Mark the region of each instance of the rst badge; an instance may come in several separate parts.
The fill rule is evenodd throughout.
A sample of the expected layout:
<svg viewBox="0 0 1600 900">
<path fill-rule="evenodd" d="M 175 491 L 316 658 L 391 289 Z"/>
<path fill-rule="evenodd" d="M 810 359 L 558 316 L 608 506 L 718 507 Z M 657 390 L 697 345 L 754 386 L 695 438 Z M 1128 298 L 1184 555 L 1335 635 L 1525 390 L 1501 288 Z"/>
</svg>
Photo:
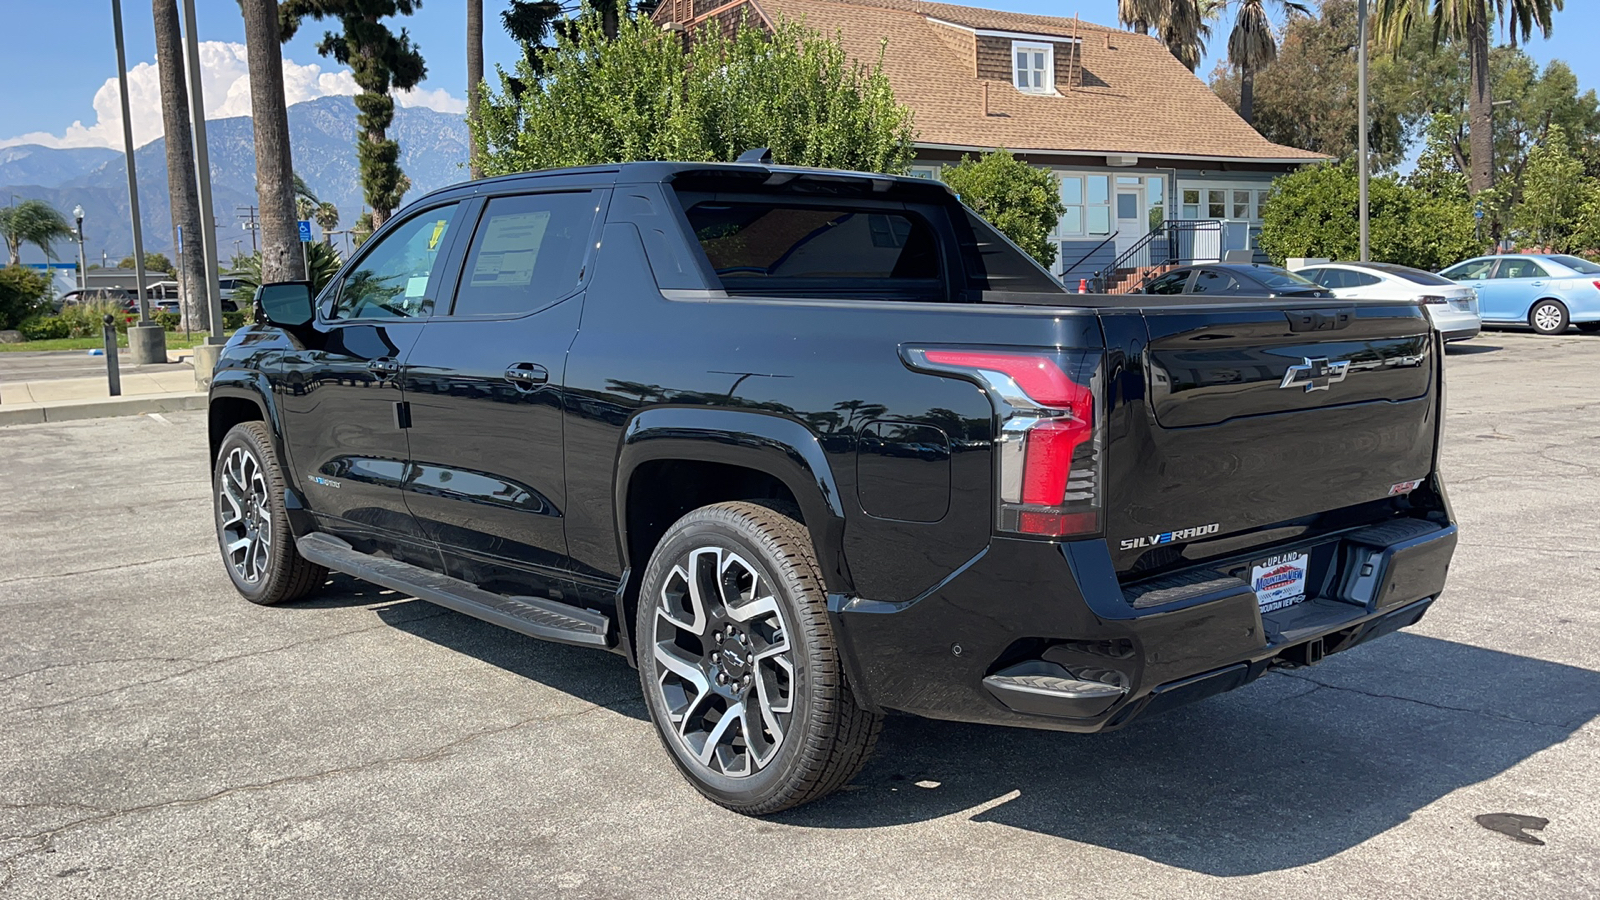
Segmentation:
<svg viewBox="0 0 1600 900">
<path fill-rule="evenodd" d="M 1218 533 L 1220 529 L 1220 523 L 1210 523 L 1210 524 L 1121 540 L 1120 550 L 1132 550 L 1189 540 Z"/>
</svg>

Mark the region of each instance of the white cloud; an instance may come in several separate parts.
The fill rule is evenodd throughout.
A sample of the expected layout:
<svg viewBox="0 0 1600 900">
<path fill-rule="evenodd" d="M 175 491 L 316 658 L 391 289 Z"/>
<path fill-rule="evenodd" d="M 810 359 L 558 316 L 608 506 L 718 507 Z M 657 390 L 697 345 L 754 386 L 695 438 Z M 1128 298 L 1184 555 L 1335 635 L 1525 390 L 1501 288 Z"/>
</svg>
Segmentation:
<svg viewBox="0 0 1600 900">
<path fill-rule="evenodd" d="M 249 77 L 245 44 L 208 41 L 199 46 L 206 115 L 208 119 L 250 115 Z M 37 144 L 49 147 L 99 147 L 122 149 L 122 121 L 117 80 L 111 77 L 96 91 L 93 101 L 96 119 L 91 125 L 76 120 L 61 133 L 37 132 L 0 138 L 0 148 L 21 144 Z M 159 74 L 155 63 L 141 62 L 129 70 L 130 115 L 135 145 L 141 146 L 163 135 Z M 290 105 L 326 96 L 354 95 L 358 89 L 348 68 L 324 71 L 318 63 L 303 65 L 283 59 L 286 100 Z M 465 101 L 441 89 L 396 92 L 396 102 L 402 107 L 425 107 L 447 113 L 464 113 Z"/>
</svg>

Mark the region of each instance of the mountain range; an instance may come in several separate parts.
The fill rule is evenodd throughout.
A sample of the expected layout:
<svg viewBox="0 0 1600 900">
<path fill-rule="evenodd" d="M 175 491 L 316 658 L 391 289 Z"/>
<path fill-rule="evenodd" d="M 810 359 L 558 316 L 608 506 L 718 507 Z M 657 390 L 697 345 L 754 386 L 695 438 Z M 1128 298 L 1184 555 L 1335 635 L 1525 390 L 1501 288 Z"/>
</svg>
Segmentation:
<svg viewBox="0 0 1600 900">
<path fill-rule="evenodd" d="M 36 198 L 52 204 L 70 220 L 73 206 L 83 206 L 86 255 L 91 263 L 106 259 L 112 264 L 132 252 L 131 218 L 122 152 L 101 148 L 46 148 L 35 144 L 0 148 L 0 205 Z M 356 108 L 350 96 L 329 96 L 293 105 L 288 110 L 294 168 L 320 200 L 332 202 L 340 209 L 340 229 L 349 228 L 364 210 L 356 152 Z M 236 252 L 250 253 L 253 241 L 240 208 L 256 204 L 253 128 L 248 116 L 208 120 L 207 125 L 219 254 L 224 268 Z M 462 116 L 419 107 L 397 108 L 388 135 L 400 143 L 402 168 L 412 182 L 408 200 L 467 178 L 468 133 Z M 174 254 L 165 162 L 165 138 L 160 138 L 134 150 L 145 251 Z M 73 261 L 77 250 L 63 242 L 54 247 L 60 261 Z M 24 262 L 39 262 L 43 257 L 36 248 L 27 248 Z M 191 248 L 190 236 L 185 235 L 185 252 Z"/>
</svg>

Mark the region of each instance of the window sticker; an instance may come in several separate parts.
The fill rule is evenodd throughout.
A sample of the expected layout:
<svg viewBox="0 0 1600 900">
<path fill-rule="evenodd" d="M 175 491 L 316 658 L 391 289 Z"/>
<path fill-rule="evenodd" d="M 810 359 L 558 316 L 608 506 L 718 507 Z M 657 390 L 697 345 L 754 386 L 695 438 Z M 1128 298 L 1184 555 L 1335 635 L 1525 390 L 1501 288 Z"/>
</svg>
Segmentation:
<svg viewBox="0 0 1600 900">
<path fill-rule="evenodd" d="M 550 211 L 544 211 L 493 216 L 480 246 L 470 282 L 472 287 L 526 286 L 531 284 L 539 250 L 550 218 Z"/>
<path fill-rule="evenodd" d="M 412 276 L 407 281 L 404 296 L 408 298 L 422 297 L 425 294 L 429 278 L 428 274 L 419 276 Z"/>
</svg>

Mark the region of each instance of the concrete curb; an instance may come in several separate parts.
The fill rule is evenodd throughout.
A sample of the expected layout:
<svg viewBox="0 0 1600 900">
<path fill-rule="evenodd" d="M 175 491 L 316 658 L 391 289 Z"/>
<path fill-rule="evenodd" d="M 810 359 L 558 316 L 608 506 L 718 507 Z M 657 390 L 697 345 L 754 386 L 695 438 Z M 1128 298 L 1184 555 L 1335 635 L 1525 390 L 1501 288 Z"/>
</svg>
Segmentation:
<svg viewBox="0 0 1600 900">
<path fill-rule="evenodd" d="M 145 414 L 149 413 L 204 409 L 208 395 L 200 392 L 139 395 L 41 404 L 16 404 L 0 405 L 0 427 L 13 425 L 30 424 Z"/>
</svg>

